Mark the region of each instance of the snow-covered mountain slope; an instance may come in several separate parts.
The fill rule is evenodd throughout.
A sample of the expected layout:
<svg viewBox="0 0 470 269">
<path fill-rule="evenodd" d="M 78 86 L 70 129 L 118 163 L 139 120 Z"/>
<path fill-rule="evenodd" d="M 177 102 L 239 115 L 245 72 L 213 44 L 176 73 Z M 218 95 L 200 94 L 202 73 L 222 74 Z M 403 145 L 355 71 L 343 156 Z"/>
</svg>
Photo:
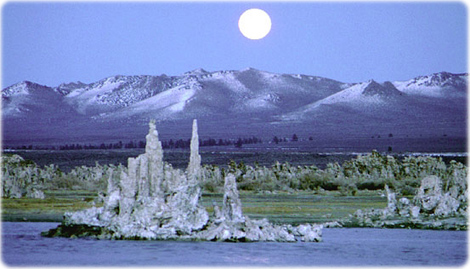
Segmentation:
<svg viewBox="0 0 470 269">
<path fill-rule="evenodd" d="M 57 89 L 41 85 L 27 81 L 24 81 L 6 88 L 2 92 L 2 112 L 3 118 L 20 118 L 24 117 L 33 118 L 41 118 L 39 117 L 53 118 L 60 117 L 61 113 L 63 115 L 73 113 L 73 109 L 63 103 L 63 93 Z"/>
<path fill-rule="evenodd" d="M 65 133 L 51 133 L 50 128 L 59 128 L 63 125 L 70 129 L 69 134 L 82 135 L 84 128 L 91 134 L 96 126 L 103 126 L 103 136 L 117 126 L 128 132 L 123 126 L 144 125 L 153 117 L 160 122 L 186 120 L 199 118 L 208 123 L 212 132 L 236 132 L 244 133 L 244 129 L 258 129 L 269 134 L 272 126 L 288 129 L 297 124 L 303 128 L 313 130 L 327 126 L 334 128 L 356 128 L 360 125 L 394 124 L 406 122 L 422 129 L 438 121 L 441 129 L 450 128 L 465 129 L 466 117 L 467 74 L 452 74 L 444 72 L 415 78 L 407 81 L 379 83 L 373 80 L 360 83 L 345 83 L 322 77 L 303 75 L 279 74 L 248 68 L 248 69 L 210 72 L 199 68 L 177 76 L 112 76 L 90 84 L 78 82 L 49 87 L 29 82 L 18 83 L 2 90 L 2 106 L 3 120 L 6 124 L 5 137 L 31 132 L 30 136 L 44 132 L 43 137 L 65 136 Z"/>
<path fill-rule="evenodd" d="M 398 90 L 411 95 L 418 95 L 434 97 L 463 97 L 467 95 L 468 74 L 453 74 L 446 72 L 439 73 L 435 73 L 427 76 L 422 76 L 406 81 L 398 81 L 393 83 Z"/>
<path fill-rule="evenodd" d="M 166 76 L 113 76 L 88 85 L 84 85 L 81 87 L 77 87 L 70 91 L 65 97 L 65 102 L 69 104 L 76 109 L 80 114 L 93 115 L 114 110 L 122 107 L 126 107 L 134 103 L 151 97 L 158 93 L 163 91 L 172 86 L 173 79 Z"/>
<path fill-rule="evenodd" d="M 105 119 L 128 118 L 137 116 L 148 117 L 153 117 L 162 120 L 167 120 L 172 118 L 177 113 L 184 110 L 185 106 L 194 95 L 198 86 L 188 87 L 184 85 L 180 85 L 175 87 L 174 87 L 137 102 L 135 102 L 124 108 L 108 113 L 103 113 L 94 118 L 103 120 Z"/>
<path fill-rule="evenodd" d="M 310 116 L 313 113 L 319 113 L 325 106 L 337 106 L 348 107 L 352 110 L 361 110 L 361 112 L 368 111 L 375 109 L 382 109 L 387 106 L 392 106 L 396 104 L 396 102 L 402 100 L 404 93 L 397 90 L 391 82 L 385 82 L 380 84 L 373 80 L 368 80 L 370 81 L 355 84 L 341 91 L 331 95 L 325 98 L 302 107 L 292 112 L 281 116 L 282 120 L 293 120 L 298 121 Z"/>
<path fill-rule="evenodd" d="M 359 83 L 352 86 L 340 92 L 330 96 L 315 103 L 317 105 L 321 105 L 341 103 L 348 103 L 361 106 L 365 106 L 385 104 L 389 101 L 393 100 L 403 94 L 395 88 L 390 82 L 386 82 L 382 84 L 377 83 L 373 80 L 369 81 L 364 83 Z"/>
<path fill-rule="evenodd" d="M 466 89 L 462 88 L 460 83 L 438 87 L 436 82 L 432 87 L 437 91 L 445 92 L 439 95 L 421 94 L 430 88 L 421 89 L 416 85 L 411 91 L 401 91 L 395 87 L 395 83 L 387 82 L 379 83 L 372 80 L 367 82 L 356 84 L 342 91 L 278 117 L 280 123 L 286 124 L 288 123 L 306 126 L 311 125 L 312 132 L 316 126 L 318 132 L 325 130 L 331 134 L 341 134 L 347 136 L 351 135 L 358 136 L 368 134 L 372 135 L 385 131 L 407 137 L 415 136 L 422 137 L 449 135 L 462 137 L 466 136 L 466 125 L 467 119 L 466 104 Z M 467 76 L 461 76 L 459 81 Z M 431 76 L 440 76 L 435 74 Z"/>
<path fill-rule="evenodd" d="M 256 70 L 251 68 L 239 71 L 228 71 L 210 72 L 200 69 L 189 72 L 177 77 L 159 79 L 166 82 L 154 88 L 144 87 L 134 88 L 133 93 L 140 91 L 152 96 L 142 99 L 143 95 L 127 98 L 125 104 L 110 98 L 111 95 L 130 96 L 130 94 L 124 91 L 113 81 L 107 80 L 97 86 L 72 91 L 67 97 L 71 99 L 70 103 L 80 112 L 91 111 L 95 106 L 95 119 L 103 118 L 112 119 L 143 116 L 147 117 L 151 115 L 158 118 L 167 119 L 194 117 L 201 117 L 213 115 L 223 116 L 231 116 L 241 114 L 265 113 L 278 114 L 325 97 L 341 90 L 346 84 L 332 80 L 318 77 L 282 75 Z M 96 108 L 97 104 L 101 104 L 101 110 Z"/>
</svg>

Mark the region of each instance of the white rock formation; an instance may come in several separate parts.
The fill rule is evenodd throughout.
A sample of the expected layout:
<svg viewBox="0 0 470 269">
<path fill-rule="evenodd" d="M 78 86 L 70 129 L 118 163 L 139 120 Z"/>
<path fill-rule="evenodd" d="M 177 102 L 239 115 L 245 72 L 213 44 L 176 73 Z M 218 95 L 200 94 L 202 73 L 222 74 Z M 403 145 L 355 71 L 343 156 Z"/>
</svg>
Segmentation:
<svg viewBox="0 0 470 269">
<path fill-rule="evenodd" d="M 86 210 L 75 212 L 66 212 L 63 224 L 57 228 L 49 231 L 45 236 L 95 236 L 99 238 L 130 239 L 156 239 L 238 241 L 269 241 L 292 242 L 299 240 L 307 242 L 318 242 L 322 240 L 321 236 L 322 226 L 306 224 L 298 227 L 273 225 L 266 220 L 251 220 L 242 214 L 242 206 L 237 188 L 235 175 L 229 173 L 225 178 L 223 205 L 222 210 L 214 205 L 214 215 L 210 217 L 205 208 L 199 205 L 201 197 L 201 158 L 198 151 L 199 140 L 197 132 L 197 123 L 194 119 L 191 146 L 190 162 L 186 171 L 178 170 L 163 162 L 163 152 L 154 121 L 150 121 L 145 153 L 135 158 L 129 158 L 127 169 L 123 167 L 108 171 L 108 188 L 103 207 L 99 208 L 94 207 Z M 77 229 L 77 225 L 82 228 Z"/>
<path fill-rule="evenodd" d="M 266 219 L 258 220 L 251 220 L 248 216 L 244 216 L 242 212 L 242 206 L 236 186 L 236 177 L 232 174 L 228 174 L 225 178 L 223 205 L 222 211 L 216 206 L 214 206 L 214 216 L 211 220 L 206 230 L 202 231 L 198 236 L 202 239 L 214 241 L 267 241 L 290 242 L 302 241 L 307 242 L 322 242 L 322 225 L 314 225 L 306 224 L 293 227 L 290 225 L 275 225 L 271 223 Z"/>
<path fill-rule="evenodd" d="M 224 191 L 223 204 L 223 208 L 224 218 L 229 221 L 235 223 L 241 223 L 246 221 L 242 213 L 242 205 L 240 200 L 235 177 L 233 174 L 228 174 L 225 178 Z"/>
<path fill-rule="evenodd" d="M 421 185 L 419 189 L 417 194 L 414 199 L 414 203 L 420 206 L 421 209 L 424 213 L 433 214 L 440 217 L 445 217 L 456 214 L 458 209 L 460 205 L 459 198 L 460 194 L 456 190 L 455 188 L 451 188 L 448 192 L 444 193 L 442 189 L 442 181 L 439 177 L 435 176 L 427 176 L 421 181 Z M 466 194 L 462 194 L 460 195 L 466 196 Z"/>
<path fill-rule="evenodd" d="M 190 158 L 187 170 L 188 174 L 188 176 L 192 179 L 196 179 L 200 176 L 201 170 L 201 157 L 199 154 L 199 141 L 198 132 L 197 121 L 195 118 L 193 121 L 192 130 L 192 134 L 190 146 Z"/>
<path fill-rule="evenodd" d="M 26 195 L 27 198 L 40 199 L 45 199 L 45 195 L 44 192 L 33 187 L 33 188 L 29 189 L 31 190 L 27 192 Z"/>
<path fill-rule="evenodd" d="M 429 176 L 422 179 L 420 189 L 419 187 L 417 195 L 415 201 L 420 205 L 422 210 L 426 212 L 432 212 L 437 206 L 442 197 L 442 184 L 440 178 L 436 176 Z"/>
<path fill-rule="evenodd" d="M 41 173 L 41 169 L 34 164 L 28 163 L 19 155 L 15 154 L 11 156 L 2 155 L 1 158 L 2 167 L 1 172 L 1 180 L 2 184 L 0 191 L 2 197 L 13 198 L 20 198 L 24 197 L 36 199 L 44 199 L 46 194 L 40 189 L 44 189 L 43 184 L 44 177 Z"/>
<path fill-rule="evenodd" d="M 443 182 L 438 176 L 432 175 L 424 177 L 421 181 L 421 185 L 415 197 L 411 200 L 405 197 L 400 198 L 397 202 L 396 194 L 391 191 L 387 185 L 384 187 L 387 194 L 387 207 L 383 209 L 372 209 L 364 211 L 360 210 L 356 211 L 351 218 L 353 222 L 357 222 L 360 226 L 377 227 L 402 227 L 409 226 L 431 228 L 440 228 L 441 218 L 466 217 L 466 212 L 467 190 L 463 188 L 455 186 L 451 187 L 446 193 L 443 189 Z M 459 221 L 454 225 L 455 227 L 466 226 Z M 451 223 L 446 227 L 453 227 Z"/>
<path fill-rule="evenodd" d="M 416 195 L 412 201 L 404 197 L 397 202 L 395 197 L 395 193 L 391 192 L 386 185 L 386 189 L 388 200 L 388 205 L 387 209 L 395 208 L 394 213 L 400 215 L 398 216 L 407 217 L 418 218 L 420 214 L 433 215 L 440 217 L 445 217 L 453 215 L 457 215 L 460 204 L 459 200 L 467 200 L 459 196 L 466 196 L 466 193 L 456 193 L 455 188 L 451 188 L 449 192 L 444 192 L 442 188 L 442 180 L 437 176 L 433 175 L 424 177 L 421 181 L 421 184 Z"/>
<path fill-rule="evenodd" d="M 103 207 L 98 209 L 94 208 L 72 213 L 65 213 L 65 224 L 85 224 L 106 227 L 109 231 L 108 235 L 114 238 L 133 238 L 166 239 L 176 238 L 180 235 L 189 235 L 192 231 L 201 229 L 208 222 L 208 214 L 204 208 L 198 204 L 201 193 L 196 176 L 191 177 L 179 170 L 174 169 L 168 165 L 164 165 L 163 158 L 163 152 L 154 121 L 149 123 L 149 133 L 146 137 L 146 148 L 145 153 L 137 157 L 128 159 L 128 168 L 112 172 L 120 174 L 117 182 L 111 174 L 108 181 L 108 188 Z M 193 162 L 193 171 L 199 171 L 200 162 Z"/>
<path fill-rule="evenodd" d="M 388 186 L 389 185 L 385 185 L 385 189 L 387 197 L 387 206 L 385 210 L 384 209 L 384 213 L 389 215 L 392 214 L 392 215 L 396 212 L 397 208 L 396 203 L 397 205 L 396 194 L 392 192 L 391 192 Z"/>
</svg>

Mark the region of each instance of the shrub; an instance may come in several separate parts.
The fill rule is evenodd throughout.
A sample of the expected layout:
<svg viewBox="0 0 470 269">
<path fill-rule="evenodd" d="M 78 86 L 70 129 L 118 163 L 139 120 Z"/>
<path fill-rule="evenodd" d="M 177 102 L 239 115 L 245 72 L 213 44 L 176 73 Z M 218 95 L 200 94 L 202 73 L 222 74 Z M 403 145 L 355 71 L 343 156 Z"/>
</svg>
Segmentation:
<svg viewBox="0 0 470 269">
<path fill-rule="evenodd" d="M 357 183 L 357 188 L 360 190 L 366 190 L 364 189 L 371 190 L 380 190 L 384 189 L 385 185 L 385 184 L 383 181 L 379 180 L 365 180 L 367 181 Z"/>
</svg>

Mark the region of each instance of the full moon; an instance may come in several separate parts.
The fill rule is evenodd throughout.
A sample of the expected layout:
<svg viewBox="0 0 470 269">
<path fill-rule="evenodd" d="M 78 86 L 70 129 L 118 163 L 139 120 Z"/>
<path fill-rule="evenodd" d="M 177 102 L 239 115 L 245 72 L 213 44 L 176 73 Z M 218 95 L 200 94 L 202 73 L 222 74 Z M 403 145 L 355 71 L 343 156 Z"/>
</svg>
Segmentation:
<svg viewBox="0 0 470 269">
<path fill-rule="evenodd" d="M 250 39 L 256 40 L 264 38 L 271 30 L 271 20 L 269 15 L 264 11 L 260 9 L 253 8 L 246 11 L 240 16 L 238 24 L 240 31 L 244 36 Z"/>
</svg>

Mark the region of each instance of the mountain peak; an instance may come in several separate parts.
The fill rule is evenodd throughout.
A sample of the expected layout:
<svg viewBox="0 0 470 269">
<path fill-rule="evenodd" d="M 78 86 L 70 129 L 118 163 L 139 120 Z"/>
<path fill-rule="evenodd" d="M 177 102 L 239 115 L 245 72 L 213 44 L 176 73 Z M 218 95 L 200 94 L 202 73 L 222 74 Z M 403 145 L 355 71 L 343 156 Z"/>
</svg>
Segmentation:
<svg viewBox="0 0 470 269">
<path fill-rule="evenodd" d="M 21 82 L 17 84 L 19 85 L 23 85 L 28 86 L 34 83 L 32 82 L 27 80 L 23 80 L 25 81 L 21 81 Z"/>
<path fill-rule="evenodd" d="M 256 69 L 251 67 L 247 67 L 245 68 L 240 70 L 240 72 L 255 71 L 260 71 Z"/>
<path fill-rule="evenodd" d="M 381 96 L 387 96 L 400 95 L 402 94 L 391 82 L 387 81 L 381 84 L 373 80 L 370 80 L 367 85 L 364 89 L 362 93 L 363 95 L 368 96 L 372 96 L 376 95 Z"/>
<path fill-rule="evenodd" d="M 369 79 L 366 83 L 369 85 L 367 86 L 372 85 L 381 85 L 373 79 Z"/>
<path fill-rule="evenodd" d="M 37 83 L 26 80 L 22 81 L 7 88 L 9 88 L 14 86 L 25 87 L 31 87 L 40 86 L 44 87 L 44 86 Z"/>
<path fill-rule="evenodd" d="M 72 91 L 76 89 L 85 87 L 87 84 L 77 81 L 78 82 L 63 83 L 59 85 L 59 86 L 55 88 L 55 91 L 63 95 L 66 95 Z"/>
<path fill-rule="evenodd" d="M 10 86 L 6 88 L 2 89 L 2 97 L 8 97 L 16 95 L 23 95 L 28 94 L 32 92 L 45 90 L 50 90 L 51 88 L 50 87 L 39 84 L 29 81 L 26 80 Z"/>
<path fill-rule="evenodd" d="M 182 75 L 204 75 L 210 73 L 202 68 L 198 68 L 191 71 L 187 72 L 186 72 Z"/>
<path fill-rule="evenodd" d="M 407 86 L 414 85 L 422 87 L 440 87 L 445 86 L 443 87 L 450 86 L 457 87 L 461 86 L 467 82 L 461 76 L 469 76 L 466 73 L 462 74 L 455 74 L 447 72 L 440 72 L 438 73 L 434 73 L 430 75 L 423 76 L 419 76 L 409 81 Z"/>
<path fill-rule="evenodd" d="M 78 82 L 61 83 L 58 87 L 58 88 L 62 88 L 77 87 L 85 86 L 86 84 L 80 81 L 76 81 Z"/>
</svg>

